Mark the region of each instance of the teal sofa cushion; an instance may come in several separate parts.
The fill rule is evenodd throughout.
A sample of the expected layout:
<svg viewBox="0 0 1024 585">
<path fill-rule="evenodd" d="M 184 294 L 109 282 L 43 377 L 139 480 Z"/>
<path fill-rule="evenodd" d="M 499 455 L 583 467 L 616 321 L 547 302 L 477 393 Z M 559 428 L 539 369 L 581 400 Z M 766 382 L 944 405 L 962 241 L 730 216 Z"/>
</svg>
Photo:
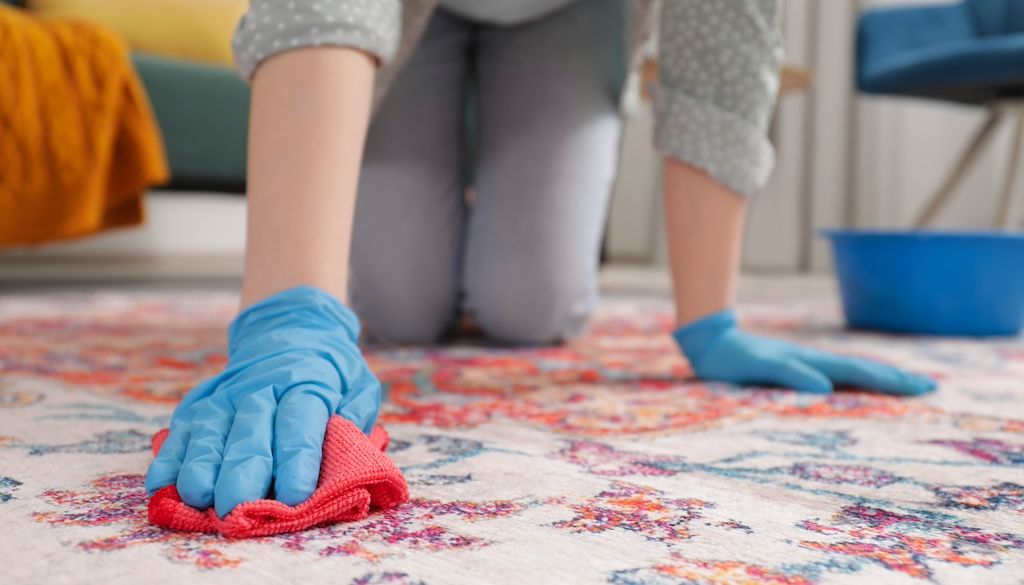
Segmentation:
<svg viewBox="0 0 1024 585">
<path fill-rule="evenodd" d="M 145 86 L 161 129 L 172 175 L 170 187 L 185 189 L 204 189 L 243 192 L 245 184 L 249 101 L 249 88 L 231 69 L 137 53 L 131 57 Z"/>
</svg>

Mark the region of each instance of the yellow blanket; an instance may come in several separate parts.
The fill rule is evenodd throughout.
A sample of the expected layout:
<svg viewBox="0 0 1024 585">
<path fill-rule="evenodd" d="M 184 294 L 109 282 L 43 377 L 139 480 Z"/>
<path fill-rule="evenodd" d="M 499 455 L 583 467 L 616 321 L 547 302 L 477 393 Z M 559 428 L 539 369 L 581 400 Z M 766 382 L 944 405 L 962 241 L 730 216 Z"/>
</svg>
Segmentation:
<svg viewBox="0 0 1024 585">
<path fill-rule="evenodd" d="M 142 223 L 143 217 L 142 194 L 147 187 L 166 181 L 168 172 L 160 134 L 142 88 L 129 61 L 124 44 L 112 33 L 92 23 L 42 19 L 22 11 L 0 5 L 0 245 L 31 244 L 91 234 L 105 229 Z"/>
</svg>

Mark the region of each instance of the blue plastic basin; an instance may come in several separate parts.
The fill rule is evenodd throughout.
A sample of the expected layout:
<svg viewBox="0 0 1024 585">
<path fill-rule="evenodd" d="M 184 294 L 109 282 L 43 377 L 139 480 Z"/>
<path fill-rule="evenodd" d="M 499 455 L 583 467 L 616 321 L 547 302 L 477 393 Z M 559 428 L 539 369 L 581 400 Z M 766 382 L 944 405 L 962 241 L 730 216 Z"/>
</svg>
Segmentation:
<svg viewBox="0 0 1024 585">
<path fill-rule="evenodd" d="M 1024 233 L 1000 232 L 902 232 L 847 230 L 827 230 L 822 233 L 832 241 L 838 279 L 846 321 L 849 327 L 918 334 L 965 335 L 1017 335 L 1024 327 Z"/>
</svg>

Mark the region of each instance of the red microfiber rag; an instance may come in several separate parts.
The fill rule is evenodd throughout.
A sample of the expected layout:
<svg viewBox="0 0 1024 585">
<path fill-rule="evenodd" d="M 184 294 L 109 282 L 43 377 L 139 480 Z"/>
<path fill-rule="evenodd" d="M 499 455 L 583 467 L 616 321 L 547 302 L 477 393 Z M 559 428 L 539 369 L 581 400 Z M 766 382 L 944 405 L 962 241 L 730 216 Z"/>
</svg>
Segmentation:
<svg viewBox="0 0 1024 585">
<path fill-rule="evenodd" d="M 151 497 L 148 507 L 149 521 L 155 525 L 182 531 L 217 533 L 234 538 L 257 537 L 299 531 L 323 524 L 359 520 L 367 517 L 371 509 L 382 510 L 394 507 L 408 499 L 408 487 L 400 471 L 383 452 L 388 442 L 388 435 L 382 427 L 377 426 L 368 437 L 349 421 L 337 415 L 329 420 L 324 442 L 319 485 L 307 501 L 294 507 L 272 500 L 261 500 L 240 504 L 222 520 L 213 509 L 197 510 L 181 501 L 175 486 L 171 485 L 159 490 Z M 152 441 L 154 455 L 158 453 L 169 431 L 165 429 L 155 434 Z"/>
</svg>

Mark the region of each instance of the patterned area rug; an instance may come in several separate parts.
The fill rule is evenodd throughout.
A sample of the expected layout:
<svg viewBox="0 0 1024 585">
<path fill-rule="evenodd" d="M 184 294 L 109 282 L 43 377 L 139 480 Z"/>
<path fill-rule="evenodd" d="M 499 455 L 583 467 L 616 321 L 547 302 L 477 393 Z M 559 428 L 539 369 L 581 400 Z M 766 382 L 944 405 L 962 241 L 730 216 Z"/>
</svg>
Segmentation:
<svg viewBox="0 0 1024 585">
<path fill-rule="evenodd" d="M 234 296 L 220 292 L 113 293 L 0 297 L 0 558 L 4 583 L 176 583 L 333 583 L 342 585 L 483 583 L 740 584 L 804 585 L 816 583 L 1021 583 L 1024 578 L 1024 345 L 1019 341 L 928 340 L 842 333 L 834 304 L 791 300 L 744 304 L 741 315 L 749 328 L 835 350 L 890 360 L 941 379 L 941 391 L 927 398 L 904 400 L 846 391 L 826 398 L 770 390 L 752 391 L 694 381 L 666 334 L 671 324 L 669 306 L 658 299 L 607 299 L 587 336 L 565 347 L 515 350 L 471 346 L 375 351 L 369 359 L 386 386 L 389 404 L 382 420 L 395 439 L 389 453 L 407 474 L 413 498 L 407 505 L 364 521 L 279 537 L 240 541 L 162 531 L 147 524 L 142 476 L 149 460 L 148 437 L 166 423 L 174 401 L 199 378 L 213 373 L 224 364 L 224 328 L 234 309 Z"/>
</svg>

